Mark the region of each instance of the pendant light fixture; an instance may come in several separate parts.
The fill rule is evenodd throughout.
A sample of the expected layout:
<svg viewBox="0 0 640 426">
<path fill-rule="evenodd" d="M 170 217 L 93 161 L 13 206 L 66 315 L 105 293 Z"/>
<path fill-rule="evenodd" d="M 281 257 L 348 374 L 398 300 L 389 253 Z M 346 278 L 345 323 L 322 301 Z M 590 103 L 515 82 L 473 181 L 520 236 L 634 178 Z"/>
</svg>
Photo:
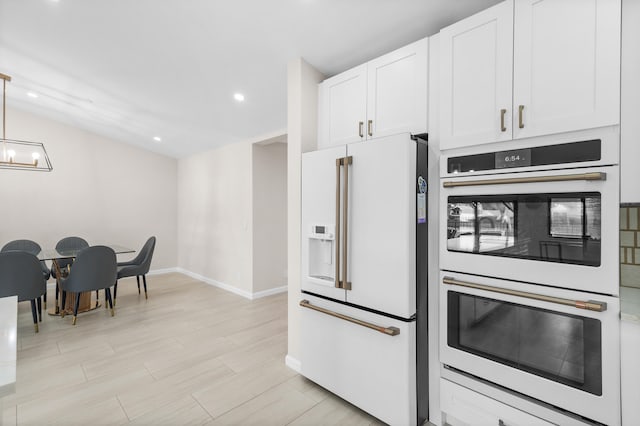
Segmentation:
<svg viewBox="0 0 640 426">
<path fill-rule="evenodd" d="M 0 169 L 28 170 L 39 171 L 52 171 L 52 165 L 45 149 L 43 143 L 26 141 L 11 140 L 6 138 L 6 83 L 11 81 L 11 77 L 7 75 L 0 73 L 0 78 L 3 82 L 2 107 L 2 139 L 0 139 Z"/>
</svg>

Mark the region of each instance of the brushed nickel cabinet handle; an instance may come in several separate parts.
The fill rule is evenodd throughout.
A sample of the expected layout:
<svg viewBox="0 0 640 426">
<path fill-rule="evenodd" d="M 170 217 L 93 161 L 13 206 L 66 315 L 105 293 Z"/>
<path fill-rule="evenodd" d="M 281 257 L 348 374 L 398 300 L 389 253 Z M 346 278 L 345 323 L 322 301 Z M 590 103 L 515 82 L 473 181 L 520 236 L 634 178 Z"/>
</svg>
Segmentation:
<svg viewBox="0 0 640 426">
<path fill-rule="evenodd" d="M 467 186 L 478 186 L 491 185 L 510 184 L 533 183 L 555 182 L 574 181 L 584 180 L 585 181 L 601 181 L 606 180 L 606 173 L 602 172 L 589 173 L 565 175 L 544 176 L 532 177 L 504 178 L 468 181 L 447 181 L 443 182 L 443 187 L 447 188 Z"/>
<path fill-rule="evenodd" d="M 339 275 L 340 271 L 340 192 L 341 186 L 340 181 L 342 158 L 336 158 L 336 188 L 335 211 L 335 236 L 334 240 L 335 244 L 335 273 L 334 284 L 335 288 L 341 288 L 341 283 Z"/>
<path fill-rule="evenodd" d="M 359 123 L 359 135 L 361 138 L 364 137 L 363 130 L 364 123 L 361 120 Z"/>
<path fill-rule="evenodd" d="M 519 119 L 519 128 L 524 128 L 523 115 L 524 105 L 519 105 L 519 111 L 518 109 Z"/>
<path fill-rule="evenodd" d="M 506 109 L 502 109 L 501 108 L 500 113 L 501 132 L 506 132 L 507 128 L 505 126 L 505 115 L 507 111 Z"/>
<path fill-rule="evenodd" d="M 348 203 L 349 181 L 349 165 L 351 165 L 353 161 L 352 156 L 343 157 L 344 173 L 343 207 L 343 219 L 342 223 L 343 227 L 342 232 L 343 243 L 342 260 L 342 288 L 346 290 L 351 290 L 351 282 L 349 282 L 347 274 L 348 270 Z"/>
<path fill-rule="evenodd" d="M 486 285 L 457 280 L 452 277 L 445 276 L 442 280 L 443 284 L 452 285 L 482 290 L 496 293 L 503 294 L 552 303 L 593 311 L 602 312 L 607 310 L 607 303 L 592 300 L 586 301 L 582 301 L 543 295 L 515 290 L 512 290 Z"/>
<path fill-rule="evenodd" d="M 400 334 L 399 328 L 395 327 L 387 327 L 379 326 L 375 324 L 361 320 L 313 305 L 307 300 L 303 300 L 298 303 L 302 307 L 317 311 L 346 321 L 354 323 L 390 336 L 395 336 Z"/>
<path fill-rule="evenodd" d="M 372 127 L 372 120 L 368 120 L 368 134 L 370 137 L 373 136 Z"/>
</svg>

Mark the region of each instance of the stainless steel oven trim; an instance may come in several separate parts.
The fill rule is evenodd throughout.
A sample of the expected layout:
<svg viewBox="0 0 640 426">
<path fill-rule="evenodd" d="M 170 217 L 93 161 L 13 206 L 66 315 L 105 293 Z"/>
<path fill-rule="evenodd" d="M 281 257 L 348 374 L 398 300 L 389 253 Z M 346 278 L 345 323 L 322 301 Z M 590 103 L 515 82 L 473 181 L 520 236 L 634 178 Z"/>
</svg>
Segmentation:
<svg viewBox="0 0 640 426">
<path fill-rule="evenodd" d="M 471 288 L 520 297 L 552 303 L 575 307 L 575 308 L 599 312 L 607 311 L 607 303 L 593 300 L 584 301 L 555 297 L 522 291 L 506 289 L 487 285 L 457 280 L 452 277 L 446 276 L 442 278 L 442 283 L 448 285 L 455 285 L 463 287 Z"/>
</svg>

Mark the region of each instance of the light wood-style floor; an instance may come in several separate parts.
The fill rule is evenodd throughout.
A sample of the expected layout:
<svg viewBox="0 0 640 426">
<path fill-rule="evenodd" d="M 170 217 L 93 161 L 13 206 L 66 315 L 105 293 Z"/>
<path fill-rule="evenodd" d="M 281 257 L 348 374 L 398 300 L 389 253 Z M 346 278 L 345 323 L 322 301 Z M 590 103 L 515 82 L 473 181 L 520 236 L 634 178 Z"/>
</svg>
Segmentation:
<svg viewBox="0 0 640 426">
<path fill-rule="evenodd" d="M 3 401 L 3 425 L 30 425 L 63 424 L 67 425 L 122 424 L 174 425 L 191 424 L 229 425 L 236 424 L 286 425 L 349 424 L 367 425 L 381 422 L 295 373 L 284 365 L 287 342 L 287 295 L 282 294 L 251 301 L 179 274 L 175 273 L 148 277 L 149 299 L 138 295 L 134 279 L 120 281 L 115 318 L 102 308 L 78 316 L 77 326 L 72 326 L 70 315 L 63 318 L 45 315 L 38 334 L 34 333 L 29 303 L 20 303 L 19 310 L 17 392 Z M 49 300 L 52 306 L 55 295 L 50 291 Z"/>
</svg>

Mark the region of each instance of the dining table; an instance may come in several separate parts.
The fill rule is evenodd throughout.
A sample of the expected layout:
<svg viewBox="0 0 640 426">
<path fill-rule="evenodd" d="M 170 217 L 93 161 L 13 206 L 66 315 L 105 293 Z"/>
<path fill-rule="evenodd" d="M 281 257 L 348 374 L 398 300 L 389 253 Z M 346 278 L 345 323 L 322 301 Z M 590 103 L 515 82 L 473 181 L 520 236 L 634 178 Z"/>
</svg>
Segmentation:
<svg viewBox="0 0 640 426">
<path fill-rule="evenodd" d="M 61 294 L 60 278 L 64 276 L 67 272 L 60 268 L 59 260 L 66 259 L 74 259 L 84 248 L 64 249 L 55 249 L 57 248 L 42 249 L 37 256 L 40 261 L 52 261 L 52 270 L 55 270 L 56 282 L 56 297 L 55 306 L 47 311 L 49 315 L 60 315 L 63 310 L 66 313 L 72 313 L 75 302 L 76 294 L 71 294 L 66 299 L 65 307 L 60 306 Z M 93 310 L 101 306 L 97 296 L 94 304 L 92 301 L 92 292 L 84 292 L 79 294 L 80 299 L 78 313 Z M 135 250 L 122 246 L 114 244 L 101 244 L 112 249 L 116 255 L 121 254 L 134 253 Z"/>
</svg>

